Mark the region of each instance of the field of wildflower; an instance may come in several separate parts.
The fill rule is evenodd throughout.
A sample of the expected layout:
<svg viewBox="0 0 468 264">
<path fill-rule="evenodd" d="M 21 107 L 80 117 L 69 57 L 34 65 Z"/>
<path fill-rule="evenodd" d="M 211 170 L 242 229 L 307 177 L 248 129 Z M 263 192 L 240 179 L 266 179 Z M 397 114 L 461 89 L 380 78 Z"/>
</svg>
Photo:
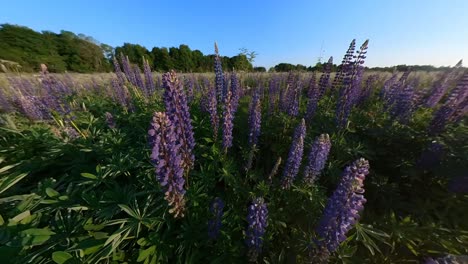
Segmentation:
<svg viewBox="0 0 468 264">
<path fill-rule="evenodd" d="M 115 73 L 99 75 L 51 74 L 45 67 L 39 75 L 4 74 L 0 79 L 0 263 L 9 263 L 269 263 L 467 263 L 468 248 L 468 71 L 459 63 L 447 70 L 432 73 L 416 72 L 373 73 L 364 71 L 368 40 L 358 47 L 353 39 L 337 73 L 331 73 L 332 57 L 321 72 L 257 73 L 228 72 L 223 69 L 217 46 L 212 74 L 154 73 L 147 62 L 141 70 L 122 55 L 114 59 Z"/>
</svg>

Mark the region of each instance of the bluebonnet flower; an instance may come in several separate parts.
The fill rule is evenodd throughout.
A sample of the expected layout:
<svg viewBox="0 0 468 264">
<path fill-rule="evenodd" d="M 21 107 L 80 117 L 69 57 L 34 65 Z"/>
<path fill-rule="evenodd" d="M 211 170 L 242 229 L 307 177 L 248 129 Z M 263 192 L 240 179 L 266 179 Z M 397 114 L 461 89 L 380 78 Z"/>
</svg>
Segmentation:
<svg viewBox="0 0 468 264">
<path fill-rule="evenodd" d="M 223 215 L 224 203 L 221 198 L 217 197 L 213 200 L 213 201 L 210 206 L 210 212 L 212 215 L 212 219 L 209 220 L 208 225 L 208 234 L 211 239 L 215 239 L 218 237 L 222 224 L 221 220 Z"/>
<path fill-rule="evenodd" d="M 249 112 L 249 125 L 250 129 L 249 136 L 249 145 L 254 146 L 258 144 L 258 139 L 260 135 L 261 123 L 261 102 L 259 94 L 259 93 L 258 89 L 254 94 L 254 95 L 251 102 Z"/>
<path fill-rule="evenodd" d="M 328 134 L 322 134 L 315 140 L 311 148 L 308 158 L 308 163 L 304 171 L 304 181 L 308 184 L 313 184 L 317 177 L 318 177 L 325 166 L 330 151 L 331 145 L 330 139 Z"/>
<path fill-rule="evenodd" d="M 174 126 L 176 131 L 177 139 L 180 142 L 182 151 L 183 161 L 182 165 L 187 168 L 191 168 L 195 158 L 193 152 L 195 144 L 193 128 L 191 123 L 192 121 L 190 115 L 186 97 L 183 88 L 174 71 L 163 74 L 163 87 L 165 88 L 164 99 L 167 115 L 171 122 Z"/>
<path fill-rule="evenodd" d="M 184 216 L 185 206 L 185 200 L 184 196 L 185 192 L 184 186 L 185 182 L 183 175 L 184 173 L 183 158 L 181 150 L 181 144 L 178 140 L 177 130 L 175 130 L 175 126 L 164 112 L 156 112 L 153 117 L 150 128 L 148 132 L 149 142 L 152 149 L 151 160 L 155 167 L 156 177 L 160 184 L 165 194 L 165 199 L 171 208 L 169 212 L 173 214 L 175 218 L 182 217 Z"/>
<path fill-rule="evenodd" d="M 268 218 L 268 210 L 263 198 L 255 198 L 248 209 L 248 214 L 247 218 L 248 226 L 246 232 L 246 239 L 245 241 L 248 248 L 249 249 L 248 254 L 250 261 L 255 261 L 260 254 L 262 250 L 263 241 L 263 237 L 266 231 L 267 224 Z"/>
<path fill-rule="evenodd" d="M 369 172 L 369 164 L 367 160 L 361 158 L 356 161 L 345 169 L 339 184 L 333 194 L 328 200 L 324 212 L 317 229 L 318 238 L 317 245 L 323 255 L 327 255 L 336 251 L 339 246 L 346 238 L 346 234 L 353 226 L 359 218 L 359 212 L 363 210 L 366 200 L 363 195 L 364 191 L 363 184 L 366 176 Z"/>
<path fill-rule="evenodd" d="M 282 184 L 281 184 L 283 189 L 289 189 L 298 173 L 301 164 L 303 153 L 304 145 L 304 141 L 306 133 L 306 129 L 305 120 L 303 118 L 301 122 L 295 131 L 293 139 L 283 173 Z"/>
</svg>

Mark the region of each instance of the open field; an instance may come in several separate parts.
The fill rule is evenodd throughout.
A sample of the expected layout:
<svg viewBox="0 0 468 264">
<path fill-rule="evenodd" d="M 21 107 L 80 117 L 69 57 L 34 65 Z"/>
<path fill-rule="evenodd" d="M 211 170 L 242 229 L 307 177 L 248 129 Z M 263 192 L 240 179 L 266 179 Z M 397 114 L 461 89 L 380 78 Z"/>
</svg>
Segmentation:
<svg viewBox="0 0 468 264">
<path fill-rule="evenodd" d="M 132 67 L 124 57 L 115 66 L 115 73 L 97 74 L 52 74 L 45 71 L 37 74 L 0 74 L 0 263 L 243 263 L 250 261 L 262 263 L 414 263 L 468 254 L 468 131 L 466 114 L 468 110 L 468 71 L 460 65 L 440 72 L 405 72 L 387 73 L 365 72 L 363 66 L 367 45 L 358 50 L 349 50 L 356 57 L 345 57 L 339 72 L 330 72 L 331 64 L 321 72 L 255 73 L 223 72 L 219 56 L 214 59 L 214 73 L 194 74 L 154 73 L 147 64 L 141 69 Z"/>
</svg>

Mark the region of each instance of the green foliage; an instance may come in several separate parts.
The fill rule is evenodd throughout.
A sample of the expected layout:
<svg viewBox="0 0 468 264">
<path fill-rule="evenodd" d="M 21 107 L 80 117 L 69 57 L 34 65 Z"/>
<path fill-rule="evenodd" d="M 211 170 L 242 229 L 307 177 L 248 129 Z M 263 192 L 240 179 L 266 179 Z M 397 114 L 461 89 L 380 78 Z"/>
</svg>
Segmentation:
<svg viewBox="0 0 468 264">
<path fill-rule="evenodd" d="M 19 63 L 23 71 L 40 71 L 40 64 L 46 64 L 49 71 L 54 72 L 74 71 L 75 72 L 97 72 L 110 70 L 110 64 L 103 54 L 103 49 L 89 38 L 83 35 L 77 36 L 71 32 L 63 31 L 59 34 L 46 31 L 42 33 L 36 32 L 26 27 L 7 24 L 2 24 L 0 27 L 0 59 L 8 60 Z"/>
<path fill-rule="evenodd" d="M 234 146 L 226 153 L 222 150 L 220 137 L 214 139 L 208 115 L 200 111 L 200 100 L 205 94 L 197 93 L 190 106 L 196 140 L 195 154 L 196 162 L 187 179 L 187 213 L 184 219 L 173 219 L 155 176 L 146 137 L 149 122 L 154 111 L 163 111 L 159 90 L 152 98 L 132 98 L 136 110 L 129 112 L 108 98 L 94 94 L 74 95 L 73 122 L 82 134 L 76 139 L 64 138 L 59 116 L 56 122 L 31 122 L 16 114 L 9 115 L 16 125 L 0 129 L 0 258 L 6 263 L 246 263 L 245 233 L 247 206 L 252 197 L 264 196 L 269 210 L 269 222 L 259 263 L 305 263 L 308 259 L 309 247 L 316 237 L 314 233 L 327 199 L 336 187 L 344 167 L 359 156 L 370 160 L 371 169 L 365 183 L 367 203 L 361 219 L 331 259 L 331 263 L 389 263 L 418 262 L 431 255 L 468 254 L 468 196 L 447 191 L 447 180 L 467 170 L 466 128 L 464 124 L 451 127 L 441 136 L 432 138 L 427 135 L 429 109 L 419 109 L 407 125 L 393 122 L 384 111 L 382 102 L 376 96 L 352 112 L 348 126 L 342 131 L 335 126 L 336 91 L 328 91 L 319 103 L 317 113 L 312 120 L 308 120 L 305 153 L 309 151 L 313 139 L 324 132 L 330 134 L 332 145 L 330 157 L 320 178 L 314 186 L 304 185 L 299 177 L 290 191 L 282 190 L 279 185 L 284 162 L 270 184 L 268 177 L 278 157 L 286 160 L 294 129 L 300 121 L 276 110 L 268 115 L 268 94 L 264 93 L 262 99 L 262 134 L 255 150 L 251 170 L 244 170 L 251 149 L 248 143 L 248 108 L 251 91 L 246 90 L 234 120 Z M 210 218 L 208 207 L 214 197 L 221 197 L 226 204 L 220 237 L 217 241 L 208 240 L 207 223 Z M 416 163 L 421 152 L 435 138 L 448 150 L 439 166 L 430 170 L 418 168 Z M 109 128 L 103 116 L 106 111 L 113 114 L 117 128 Z M 251 75 L 239 75 L 243 88 L 256 83 Z M 303 96 L 300 103 L 301 116 L 305 113 L 306 101 Z"/>
</svg>

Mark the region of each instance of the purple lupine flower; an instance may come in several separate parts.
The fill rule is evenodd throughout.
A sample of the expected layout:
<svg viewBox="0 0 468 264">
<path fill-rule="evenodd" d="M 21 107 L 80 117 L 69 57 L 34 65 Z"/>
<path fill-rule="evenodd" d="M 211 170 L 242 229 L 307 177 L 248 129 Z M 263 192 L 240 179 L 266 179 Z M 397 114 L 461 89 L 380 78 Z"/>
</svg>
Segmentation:
<svg viewBox="0 0 468 264">
<path fill-rule="evenodd" d="M 128 56 L 125 56 L 121 53 L 120 55 L 123 68 L 125 75 L 127 79 L 132 85 L 137 86 L 137 85 L 134 72 L 132 70 L 130 62 L 128 58 Z"/>
<path fill-rule="evenodd" d="M 309 81 L 309 85 L 307 91 L 307 97 L 310 98 L 314 94 L 317 89 L 316 76 L 316 71 L 314 71 Z"/>
<path fill-rule="evenodd" d="M 320 92 L 321 87 L 316 85 L 312 85 L 312 82 L 315 82 L 315 78 L 314 76 L 311 80 L 311 83 L 307 94 L 308 98 L 308 101 L 306 110 L 305 119 L 309 122 L 313 117 L 317 108 L 320 97 L 321 91 Z M 315 76 L 315 73 L 312 75 Z M 319 79 L 322 80 L 322 78 Z"/>
<path fill-rule="evenodd" d="M 454 123 L 458 123 L 467 115 L 468 111 L 468 96 L 465 100 L 458 105 L 455 113 L 453 114 L 451 119 L 452 119 Z"/>
<path fill-rule="evenodd" d="M 143 80 L 141 74 L 140 68 L 136 65 L 134 65 L 133 68 L 134 75 L 135 81 L 135 86 L 139 88 L 145 95 L 145 96 L 149 96 L 149 91 L 147 91 Z"/>
<path fill-rule="evenodd" d="M 387 110 L 391 109 L 392 107 L 398 99 L 398 96 L 404 88 L 408 81 L 408 77 L 411 72 L 411 68 L 408 68 L 403 74 L 398 81 L 393 81 L 393 84 L 387 89 L 383 95 L 384 104 L 384 108 Z M 383 85 L 385 86 L 387 83 Z"/>
<path fill-rule="evenodd" d="M 296 77 L 293 73 L 294 72 L 290 71 L 287 77 L 285 89 L 282 89 L 280 95 L 280 107 L 283 112 L 287 112 L 289 108 L 291 95 L 290 95 L 292 92 Z"/>
<path fill-rule="evenodd" d="M 292 116 L 293 117 L 297 116 L 299 114 L 299 110 L 300 98 L 302 90 L 302 81 L 298 79 L 295 86 L 290 91 L 288 94 L 288 106 L 287 111 L 288 115 Z"/>
<path fill-rule="evenodd" d="M 249 144 L 253 147 L 258 144 L 258 139 L 260 135 L 261 125 L 261 103 L 258 88 L 256 92 L 255 92 L 250 105 L 249 114 L 249 124 L 250 128 L 249 137 Z"/>
<path fill-rule="evenodd" d="M 125 86 L 119 82 L 119 80 L 115 78 L 114 77 L 111 81 L 111 85 L 114 91 L 113 93 L 114 99 L 117 102 L 123 107 L 128 109 L 131 110 L 133 109 L 133 106 L 129 97 L 128 92 Z"/>
<path fill-rule="evenodd" d="M 356 103 L 358 99 L 361 90 L 360 86 L 362 78 L 364 68 L 363 66 L 367 51 L 368 43 L 367 39 L 361 46 L 355 61 L 345 65 L 342 65 L 343 70 L 342 71 L 343 85 L 340 90 L 336 112 L 336 120 L 338 125 L 342 128 L 346 126 L 352 108 Z"/>
<path fill-rule="evenodd" d="M 443 106 L 438 109 L 434 115 L 434 117 L 429 126 L 429 135 L 435 135 L 439 134 L 444 131 L 447 124 L 456 120 L 453 119 L 458 119 L 457 112 L 461 110 L 463 112 L 465 107 L 464 102 L 468 96 L 468 72 L 466 72 L 457 83 L 456 87 L 451 90 Z"/>
<path fill-rule="evenodd" d="M 193 128 L 191 123 L 192 121 L 190 115 L 186 97 L 182 85 L 176 75 L 174 70 L 163 75 L 163 87 L 165 88 L 164 99 L 167 115 L 171 122 L 175 126 L 177 139 L 181 145 L 183 160 L 182 165 L 186 168 L 192 167 L 195 158 L 193 152 L 195 144 Z"/>
<path fill-rule="evenodd" d="M 69 140 L 73 140 L 77 139 L 80 135 L 77 131 L 76 129 L 69 125 L 66 125 L 64 128 L 65 135 L 66 135 Z"/>
<path fill-rule="evenodd" d="M 49 110 L 48 110 L 37 96 L 18 96 L 20 97 L 16 98 L 15 102 L 18 106 L 20 113 L 21 113 L 31 120 L 39 120 L 48 119 L 50 115 L 50 114 Z"/>
<path fill-rule="evenodd" d="M 434 117 L 430 123 L 429 127 L 429 131 L 428 131 L 430 135 L 437 135 L 443 132 L 449 120 L 457 110 L 447 105 L 444 105 L 438 109 L 434 115 Z"/>
<path fill-rule="evenodd" d="M 301 122 L 296 129 L 294 135 L 293 139 L 283 173 L 282 182 L 281 184 L 283 189 L 289 189 L 298 173 L 301 164 L 303 153 L 304 145 L 304 141 L 306 133 L 306 129 L 305 120 L 302 118 Z"/>
<path fill-rule="evenodd" d="M 232 96 L 232 92 L 229 90 L 225 98 L 225 102 L 223 106 L 223 147 L 225 151 L 232 146 L 232 142 L 233 138 L 232 133 L 233 128 L 234 112 L 235 112 L 233 107 Z"/>
<path fill-rule="evenodd" d="M 322 217 L 317 228 L 317 232 L 319 239 L 317 243 L 318 248 L 326 255 L 330 254 L 336 251 L 339 246 L 346 238 L 346 233 L 350 230 L 360 217 L 359 212 L 363 210 L 366 200 L 363 195 L 364 191 L 363 184 L 366 176 L 369 172 L 369 164 L 367 160 L 361 158 L 357 160 L 350 166 L 345 169 L 342 177 L 338 186 L 331 197 L 329 198 Z"/>
<path fill-rule="evenodd" d="M 398 90 L 395 96 L 395 101 L 390 110 L 390 114 L 392 118 L 397 119 L 402 123 L 407 123 L 411 115 L 414 110 L 413 102 L 414 94 L 414 88 L 411 84 L 407 84 Z"/>
<path fill-rule="evenodd" d="M 237 111 L 239 104 L 240 97 L 242 92 L 241 89 L 239 81 L 235 72 L 234 71 L 231 75 L 231 81 L 230 86 L 231 84 L 232 100 L 233 108 L 235 112 Z"/>
<path fill-rule="evenodd" d="M 362 90 L 359 97 L 357 104 L 361 104 L 368 100 L 370 98 L 376 83 L 378 79 L 378 74 L 373 74 L 368 77 L 365 82 L 365 85 Z"/>
<path fill-rule="evenodd" d="M 448 255 L 443 257 L 435 259 L 431 258 L 427 258 L 424 263 L 425 264 L 457 264 L 468 263 L 468 256 L 466 255 L 458 255 L 460 256 L 452 255 Z"/>
<path fill-rule="evenodd" d="M 183 158 L 181 148 L 181 143 L 179 142 L 175 124 L 171 122 L 170 117 L 163 112 L 154 113 L 150 128 L 148 132 L 149 139 L 152 150 L 151 157 L 151 161 L 155 167 L 156 177 L 160 184 L 165 194 L 165 199 L 171 208 L 169 211 L 176 218 L 183 217 L 185 209 L 185 200 L 184 196 L 185 192 L 184 186 L 185 182 L 183 175 L 184 173 Z"/>
<path fill-rule="evenodd" d="M 386 101 L 388 97 L 389 92 L 393 86 L 397 81 L 398 73 L 396 72 L 392 74 L 392 75 L 389 79 L 385 81 L 382 89 L 380 93 L 381 100 L 382 99 Z"/>
<path fill-rule="evenodd" d="M 330 57 L 327 63 L 324 65 L 323 72 L 319 80 L 319 92 L 320 90 L 319 98 L 321 98 L 325 93 L 330 84 L 329 83 L 331 70 L 333 63 L 333 57 Z"/>
<path fill-rule="evenodd" d="M 345 76 L 352 66 L 352 60 L 354 57 L 354 52 L 356 44 L 356 40 L 354 39 L 353 39 L 349 46 L 349 47 L 343 58 L 341 65 L 341 66 L 338 70 L 333 81 L 332 88 L 332 90 L 336 90 L 342 86 L 343 84 L 344 78 Z"/>
<path fill-rule="evenodd" d="M 113 116 L 110 112 L 105 112 L 105 119 L 106 123 L 109 128 L 114 129 L 116 128 L 116 124 Z"/>
<path fill-rule="evenodd" d="M 152 73 L 148 60 L 144 59 L 143 62 L 144 72 L 145 80 L 145 84 L 146 90 L 149 96 L 153 94 L 155 91 L 155 86 Z"/>
<path fill-rule="evenodd" d="M 217 92 L 218 98 L 218 102 L 221 104 L 225 101 L 224 98 L 227 95 L 223 95 L 224 83 L 224 79 L 222 67 L 222 64 L 217 45 L 216 41 L 215 44 L 215 56 L 214 60 L 215 80 L 215 87 Z"/>
<path fill-rule="evenodd" d="M 280 86 L 279 77 L 276 75 L 275 75 L 271 77 L 269 84 L 269 89 L 268 96 L 269 100 L 268 113 L 269 114 L 273 113 L 276 108 L 279 98 Z"/>
<path fill-rule="evenodd" d="M 117 75 L 118 81 L 121 83 L 119 84 L 124 84 L 125 82 L 125 76 L 120 67 L 120 65 L 118 61 L 116 56 L 114 56 L 113 61 L 114 68 L 115 74 Z"/>
<path fill-rule="evenodd" d="M 263 237 L 266 231 L 266 228 L 268 224 L 268 211 L 267 206 L 263 198 L 255 198 L 250 206 L 249 205 L 247 218 L 248 226 L 246 232 L 246 238 L 245 242 L 249 250 L 248 252 L 249 260 L 252 261 L 256 261 L 257 257 L 261 254 L 263 242 Z"/>
<path fill-rule="evenodd" d="M 187 93 L 187 101 L 190 102 L 193 100 L 194 92 L 193 87 L 194 89 L 194 82 L 193 78 L 189 77 L 185 77 L 185 85 Z"/>
<path fill-rule="evenodd" d="M 206 103 L 207 112 L 208 112 L 210 116 L 210 120 L 213 131 L 213 135 L 214 139 L 216 139 L 218 134 L 219 124 L 219 119 L 217 109 L 217 96 L 215 87 L 209 84 L 208 96 L 206 97 L 207 105 Z"/>
<path fill-rule="evenodd" d="M 456 73 L 456 69 L 460 68 L 462 65 L 462 60 L 460 60 L 453 68 L 445 72 L 438 81 L 434 82 L 434 83 L 430 92 L 429 91 L 430 96 L 427 99 L 425 105 L 432 108 L 432 107 L 436 106 L 445 94 L 447 91 L 450 85 L 450 81 L 454 76 Z"/>
<path fill-rule="evenodd" d="M 308 158 L 308 163 L 304 171 L 304 182 L 310 185 L 312 185 L 321 172 L 325 166 L 330 151 L 331 145 L 330 139 L 328 134 L 322 134 L 318 137 L 317 137 L 312 146 Z"/>
<path fill-rule="evenodd" d="M 209 210 L 212 215 L 212 219 L 209 220 L 208 225 L 208 234 L 210 238 L 211 239 L 215 239 L 218 237 L 222 224 L 221 220 L 223 215 L 224 203 L 221 198 L 217 197 L 216 197 L 211 204 Z"/>
<path fill-rule="evenodd" d="M 418 167 L 425 169 L 431 169 L 439 165 L 441 161 L 443 155 L 444 149 L 443 145 L 435 141 L 434 141 L 430 143 L 428 148 L 422 152 L 421 156 L 417 162 Z"/>
</svg>

